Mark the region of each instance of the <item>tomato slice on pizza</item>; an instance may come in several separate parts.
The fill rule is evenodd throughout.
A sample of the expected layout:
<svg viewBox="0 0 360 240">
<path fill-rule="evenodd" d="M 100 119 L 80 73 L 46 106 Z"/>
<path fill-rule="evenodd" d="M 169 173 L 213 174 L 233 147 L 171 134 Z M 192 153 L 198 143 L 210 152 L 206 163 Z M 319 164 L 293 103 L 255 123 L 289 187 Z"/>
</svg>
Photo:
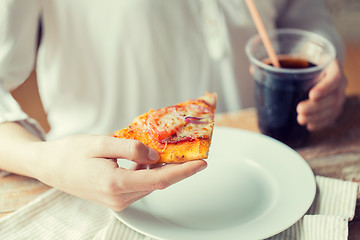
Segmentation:
<svg viewBox="0 0 360 240">
<path fill-rule="evenodd" d="M 142 142 L 160 153 L 160 158 L 159 163 L 170 163 L 183 162 L 200 159 L 207 159 L 214 126 L 214 117 L 216 106 L 217 97 L 216 93 L 206 93 L 204 96 L 174 105 L 150 111 L 139 116 L 132 121 L 129 126 L 116 132 L 114 136 L 118 138 L 134 139 Z"/>
</svg>

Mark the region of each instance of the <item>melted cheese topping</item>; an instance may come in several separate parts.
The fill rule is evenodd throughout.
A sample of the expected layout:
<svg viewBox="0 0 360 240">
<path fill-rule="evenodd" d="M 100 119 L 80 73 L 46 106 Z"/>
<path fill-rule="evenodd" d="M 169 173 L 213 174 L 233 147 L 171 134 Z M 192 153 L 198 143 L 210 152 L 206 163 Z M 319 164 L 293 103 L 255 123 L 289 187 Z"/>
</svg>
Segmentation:
<svg viewBox="0 0 360 240">
<path fill-rule="evenodd" d="M 173 143 L 185 140 L 193 140 L 199 138 L 205 139 L 210 137 L 213 128 L 214 118 L 213 112 L 208 108 L 194 104 L 191 104 L 183 106 L 174 106 L 160 109 L 151 113 L 148 118 L 147 125 L 149 131 L 156 140 L 165 143 Z"/>
</svg>

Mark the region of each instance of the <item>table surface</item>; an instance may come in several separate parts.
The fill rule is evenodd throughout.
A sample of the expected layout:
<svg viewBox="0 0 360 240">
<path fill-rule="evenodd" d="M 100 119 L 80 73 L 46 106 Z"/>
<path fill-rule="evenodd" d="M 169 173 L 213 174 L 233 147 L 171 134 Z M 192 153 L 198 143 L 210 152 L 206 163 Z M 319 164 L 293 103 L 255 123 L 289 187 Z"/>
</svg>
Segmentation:
<svg viewBox="0 0 360 240">
<path fill-rule="evenodd" d="M 308 163 L 313 170 L 314 174 L 339 179 L 355 181 L 360 183 L 360 96 L 349 96 L 345 103 L 343 112 L 336 123 L 328 129 L 311 134 L 308 144 L 304 147 L 295 149 Z M 0 179 L 0 217 L 4 216 L 20 208 L 50 188 L 37 180 L 13 174 Z M 251 131 L 259 132 L 257 125 L 257 118 L 255 109 L 251 108 L 237 112 L 225 113 L 216 115 L 215 122 L 215 126 L 225 126 L 244 129 Z M 349 240 L 356 239 L 360 239 L 360 194 L 359 192 L 356 208 L 355 218 L 349 223 Z"/>
</svg>

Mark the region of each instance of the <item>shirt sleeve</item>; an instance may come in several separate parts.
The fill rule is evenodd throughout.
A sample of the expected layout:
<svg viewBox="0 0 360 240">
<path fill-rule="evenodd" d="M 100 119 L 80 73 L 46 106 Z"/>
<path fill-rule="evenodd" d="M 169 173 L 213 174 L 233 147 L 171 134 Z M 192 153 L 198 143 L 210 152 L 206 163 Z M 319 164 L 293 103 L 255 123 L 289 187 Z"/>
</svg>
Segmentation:
<svg viewBox="0 0 360 240">
<path fill-rule="evenodd" d="M 333 43 L 336 49 L 337 53 L 337 58 L 343 63 L 344 57 L 344 48 L 342 40 L 339 34 L 334 26 L 332 17 L 330 13 L 325 5 L 322 0 L 286 0 L 282 8 L 278 10 L 277 27 L 282 28 L 296 28 L 310 31 L 315 32 L 325 37 Z"/>
<path fill-rule="evenodd" d="M 37 44 L 37 33 L 39 24 L 40 10 L 40 0 L 1 0 L 0 3 L 0 122 L 16 122 L 25 127 L 28 131 L 44 140 L 44 132 L 38 123 L 33 119 L 29 118 L 9 92 L 23 83 L 30 74 L 34 66 Z"/>
</svg>

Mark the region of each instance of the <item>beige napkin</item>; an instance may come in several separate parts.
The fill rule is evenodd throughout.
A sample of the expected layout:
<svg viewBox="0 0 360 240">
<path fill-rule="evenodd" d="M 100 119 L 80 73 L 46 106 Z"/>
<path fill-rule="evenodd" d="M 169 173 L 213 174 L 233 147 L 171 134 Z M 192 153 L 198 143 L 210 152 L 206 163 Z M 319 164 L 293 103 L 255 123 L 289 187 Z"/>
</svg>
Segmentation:
<svg viewBox="0 0 360 240">
<path fill-rule="evenodd" d="M 288 229 L 273 237 L 269 238 L 269 240 L 290 240 L 294 239 L 305 240 L 346 240 L 348 237 L 348 221 L 351 221 L 354 217 L 355 212 L 357 195 L 359 184 L 350 181 L 346 181 L 318 176 L 316 176 L 317 192 L 315 200 L 309 210 L 302 219 Z"/>
<path fill-rule="evenodd" d="M 0 239 L 62 239 L 107 239 L 142 240 L 154 239 L 143 235 L 128 227 L 119 221 L 110 210 L 97 204 L 80 199 L 55 189 L 51 189 L 27 205 L 15 212 L 0 219 Z M 272 240 L 284 239 L 317 240 L 343 240 L 347 239 L 348 233 L 348 221 L 354 217 L 358 187 L 358 183 L 333 179 L 317 176 L 316 179 L 318 193 L 314 203 L 305 216 L 294 225 L 280 234 L 270 238 Z"/>
</svg>

